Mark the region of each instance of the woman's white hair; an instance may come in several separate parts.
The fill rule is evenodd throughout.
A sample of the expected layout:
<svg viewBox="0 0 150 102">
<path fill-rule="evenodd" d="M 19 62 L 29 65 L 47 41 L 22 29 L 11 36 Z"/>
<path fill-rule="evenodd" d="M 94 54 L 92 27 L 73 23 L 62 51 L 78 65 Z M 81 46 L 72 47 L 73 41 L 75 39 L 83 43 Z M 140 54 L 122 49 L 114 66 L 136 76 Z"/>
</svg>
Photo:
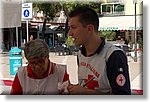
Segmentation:
<svg viewBox="0 0 150 102">
<path fill-rule="evenodd" d="M 27 59 L 30 58 L 37 58 L 35 57 L 39 58 L 49 56 L 49 48 L 47 44 L 45 44 L 47 43 L 42 40 L 38 39 L 30 41 L 29 42 L 25 44 L 25 50 L 24 48 L 25 56 Z"/>
</svg>

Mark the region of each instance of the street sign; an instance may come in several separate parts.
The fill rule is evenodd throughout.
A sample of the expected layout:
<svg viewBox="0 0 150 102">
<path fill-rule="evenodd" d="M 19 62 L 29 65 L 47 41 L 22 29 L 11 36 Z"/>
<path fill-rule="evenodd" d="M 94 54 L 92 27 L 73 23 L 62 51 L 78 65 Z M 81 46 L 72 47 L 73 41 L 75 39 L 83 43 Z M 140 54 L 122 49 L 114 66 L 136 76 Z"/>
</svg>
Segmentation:
<svg viewBox="0 0 150 102">
<path fill-rule="evenodd" d="M 31 19 L 32 19 L 32 3 L 23 3 L 22 6 L 22 19 L 26 20 Z"/>
</svg>

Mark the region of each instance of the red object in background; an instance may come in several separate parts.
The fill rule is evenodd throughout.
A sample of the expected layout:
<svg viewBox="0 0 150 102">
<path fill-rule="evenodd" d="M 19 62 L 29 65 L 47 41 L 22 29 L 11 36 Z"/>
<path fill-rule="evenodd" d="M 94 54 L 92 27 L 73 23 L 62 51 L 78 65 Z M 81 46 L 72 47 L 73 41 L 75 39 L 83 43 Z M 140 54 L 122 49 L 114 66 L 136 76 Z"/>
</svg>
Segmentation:
<svg viewBox="0 0 150 102">
<path fill-rule="evenodd" d="M 13 82 L 12 80 L 3 80 L 4 84 L 7 86 L 12 86 Z"/>
<path fill-rule="evenodd" d="M 125 30 L 120 30 L 120 32 L 125 32 Z"/>
<path fill-rule="evenodd" d="M 143 95 L 143 90 L 133 89 L 132 88 L 132 92 L 134 92 L 139 95 Z"/>
</svg>

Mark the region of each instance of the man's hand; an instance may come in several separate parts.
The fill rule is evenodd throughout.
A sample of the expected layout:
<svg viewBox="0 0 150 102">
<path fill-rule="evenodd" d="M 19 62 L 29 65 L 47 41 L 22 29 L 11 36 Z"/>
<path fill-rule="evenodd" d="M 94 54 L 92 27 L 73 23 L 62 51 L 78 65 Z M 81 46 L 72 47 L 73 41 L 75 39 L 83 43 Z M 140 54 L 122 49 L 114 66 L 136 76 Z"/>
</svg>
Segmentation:
<svg viewBox="0 0 150 102">
<path fill-rule="evenodd" d="M 98 92 L 94 90 L 88 89 L 79 85 L 74 85 L 70 84 L 67 89 L 68 89 L 69 93 L 69 94 L 76 95 L 87 95 L 85 94 L 91 95 L 98 94 Z"/>
</svg>

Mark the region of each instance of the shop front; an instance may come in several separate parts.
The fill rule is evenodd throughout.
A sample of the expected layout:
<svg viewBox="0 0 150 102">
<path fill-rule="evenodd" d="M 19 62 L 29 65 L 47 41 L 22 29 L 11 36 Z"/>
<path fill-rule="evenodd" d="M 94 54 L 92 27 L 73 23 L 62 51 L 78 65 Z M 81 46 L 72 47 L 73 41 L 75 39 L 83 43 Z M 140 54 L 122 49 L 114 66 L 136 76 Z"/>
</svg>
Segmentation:
<svg viewBox="0 0 150 102">
<path fill-rule="evenodd" d="M 122 16 L 116 16 L 100 17 L 99 20 L 99 31 L 115 31 L 116 33 L 116 37 L 122 37 L 126 39 L 131 41 L 133 44 L 135 40 L 135 30 L 138 32 L 136 32 L 137 34 L 137 38 L 136 40 L 141 39 L 139 38 L 143 37 L 143 15 L 137 15 L 136 18 L 136 22 L 135 20 L 135 16 L 133 15 L 126 15 Z M 136 30 L 135 27 L 135 21 L 136 23 Z"/>
</svg>

